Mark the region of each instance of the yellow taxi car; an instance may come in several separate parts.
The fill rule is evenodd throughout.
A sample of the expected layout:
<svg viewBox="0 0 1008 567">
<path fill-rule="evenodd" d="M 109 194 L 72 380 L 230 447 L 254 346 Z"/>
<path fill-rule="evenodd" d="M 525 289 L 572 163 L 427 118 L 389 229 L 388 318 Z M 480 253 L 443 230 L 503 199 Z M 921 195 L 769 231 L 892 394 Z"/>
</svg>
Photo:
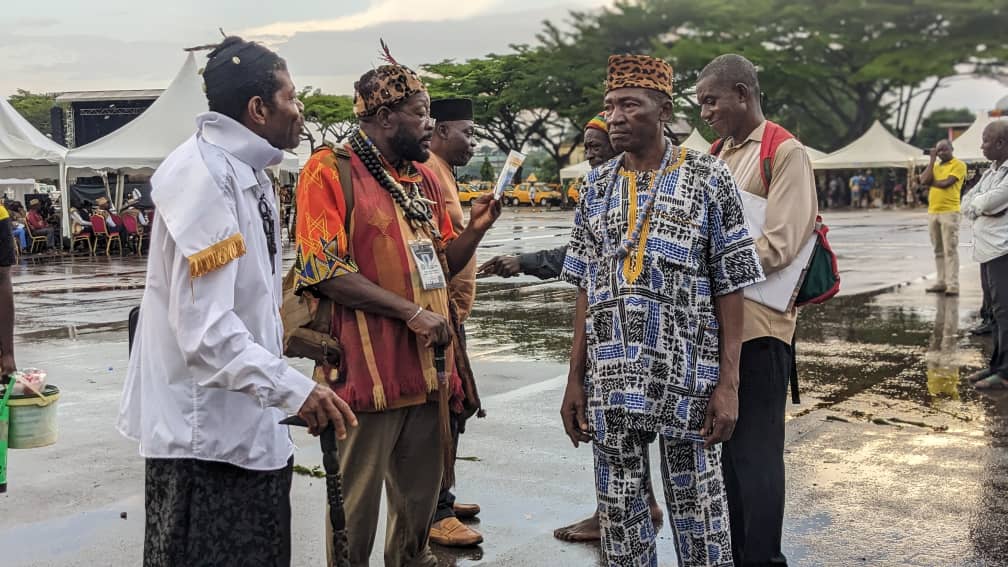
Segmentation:
<svg viewBox="0 0 1008 567">
<path fill-rule="evenodd" d="M 562 202 L 562 195 L 557 189 L 558 188 L 554 185 L 539 182 L 535 183 L 522 183 L 504 192 L 504 202 L 509 205 L 516 206 L 527 204 L 534 206 L 547 206 L 560 205 Z"/>
<path fill-rule="evenodd" d="M 472 201 L 483 195 L 492 192 L 492 182 L 484 182 L 472 182 L 468 184 L 459 184 L 459 199 L 462 204 L 467 204 L 471 205 Z"/>
<path fill-rule="evenodd" d="M 576 179 L 571 181 L 568 185 L 567 192 L 567 196 L 571 204 L 576 204 L 579 202 L 580 192 L 580 186 L 582 182 L 582 179 Z"/>
</svg>

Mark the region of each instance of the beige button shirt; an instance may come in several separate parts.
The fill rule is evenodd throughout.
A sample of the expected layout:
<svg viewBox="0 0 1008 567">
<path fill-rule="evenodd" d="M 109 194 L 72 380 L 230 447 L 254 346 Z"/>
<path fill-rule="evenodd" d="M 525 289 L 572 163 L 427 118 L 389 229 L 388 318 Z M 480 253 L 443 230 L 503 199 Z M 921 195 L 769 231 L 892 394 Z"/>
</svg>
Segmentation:
<svg viewBox="0 0 1008 567">
<path fill-rule="evenodd" d="M 425 164 L 437 175 L 438 181 L 444 195 L 446 208 L 457 234 L 461 234 L 465 227 L 464 216 L 458 193 L 457 182 L 448 163 L 431 151 L 430 157 Z M 468 317 L 473 306 L 475 295 L 476 271 L 476 259 L 475 254 L 465 268 L 454 276 L 449 283 L 449 291 L 458 308 L 460 321 L 464 323 Z"/>
<path fill-rule="evenodd" d="M 764 272 L 769 275 L 789 265 L 794 259 L 813 228 L 818 211 L 813 168 L 803 146 L 797 139 L 790 139 L 780 144 L 772 160 L 770 192 L 764 188 L 760 170 L 759 158 L 761 141 L 766 125 L 765 120 L 740 144 L 729 138 L 725 143 L 720 156 L 727 164 L 740 189 L 767 199 L 766 223 L 763 230 L 764 235 L 755 242 Z M 797 315 L 796 307 L 786 314 L 746 299 L 742 342 L 762 337 L 774 337 L 790 345 L 794 334 Z"/>
</svg>

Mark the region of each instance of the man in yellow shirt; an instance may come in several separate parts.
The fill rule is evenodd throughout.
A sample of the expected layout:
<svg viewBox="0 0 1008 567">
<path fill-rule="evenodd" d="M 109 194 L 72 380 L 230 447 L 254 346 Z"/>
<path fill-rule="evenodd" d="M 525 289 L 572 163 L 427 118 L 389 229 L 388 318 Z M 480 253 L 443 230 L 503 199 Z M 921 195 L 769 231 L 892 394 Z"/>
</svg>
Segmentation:
<svg viewBox="0 0 1008 567">
<path fill-rule="evenodd" d="M 937 283 L 926 292 L 959 295 L 958 279 L 959 266 L 958 249 L 958 239 L 960 219 L 960 192 L 966 176 L 967 168 L 964 162 L 953 157 L 953 145 L 947 140 L 941 140 L 932 151 L 929 165 L 920 177 L 920 184 L 930 186 L 929 197 L 929 230 L 935 256 L 937 271 Z M 936 164 L 936 158 L 941 161 Z"/>
</svg>

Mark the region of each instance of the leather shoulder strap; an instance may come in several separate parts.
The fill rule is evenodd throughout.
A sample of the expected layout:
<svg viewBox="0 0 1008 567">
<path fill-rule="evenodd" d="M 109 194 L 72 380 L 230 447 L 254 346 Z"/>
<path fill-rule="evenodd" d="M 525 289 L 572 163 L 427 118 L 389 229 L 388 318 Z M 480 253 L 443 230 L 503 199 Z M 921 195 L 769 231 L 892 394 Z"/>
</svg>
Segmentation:
<svg viewBox="0 0 1008 567">
<path fill-rule="evenodd" d="M 336 157 L 338 175 L 345 203 L 344 227 L 349 230 L 351 215 L 354 205 L 354 191 L 352 182 L 351 167 L 351 156 L 349 151 L 343 146 L 339 146 L 332 149 Z"/>
</svg>

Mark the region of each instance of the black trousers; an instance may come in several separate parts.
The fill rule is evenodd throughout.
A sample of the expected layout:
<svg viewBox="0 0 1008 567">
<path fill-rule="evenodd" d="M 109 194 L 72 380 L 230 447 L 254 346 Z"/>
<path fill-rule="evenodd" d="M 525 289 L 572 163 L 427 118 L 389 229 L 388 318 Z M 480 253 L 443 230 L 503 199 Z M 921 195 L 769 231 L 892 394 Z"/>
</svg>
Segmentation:
<svg viewBox="0 0 1008 567">
<path fill-rule="evenodd" d="M 993 338 L 993 349 L 989 365 L 989 369 L 1008 379 L 1008 255 L 1004 255 L 991 261 L 981 264 L 982 283 L 986 280 L 989 293 L 991 315 L 994 323 Z"/>
<path fill-rule="evenodd" d="M 732 438 L 723 445 L 723 469 L 730 517 L 733 557 L 736 566 L 787 565 L 781 546 L 785 498 L 784 438 L 785 410 L 792 360 L 791 346 L 775 338 L 763 337 L 742 343 L 740 363 L 739 416 Z"/>
<path fill-rule="evenodd" d="M 979 314 L 981 319 L 982 324 L 993 323 L 993 316 L 991 310 L 989 285 L 985 271 L 981 264 L 980 274 L 982 297 L 982 303 Z"/>
<path fill-rule="evenodd" d="M 274 471 L 253 471 L 225 463 L 190 459 L 147 459 L 145 489 L 146 524 L 143 567 L 289 567 L 291 560 L 291 510 L 289 494 L 292 480 L 292 458 L 284 468 Z"/>
</svg>

